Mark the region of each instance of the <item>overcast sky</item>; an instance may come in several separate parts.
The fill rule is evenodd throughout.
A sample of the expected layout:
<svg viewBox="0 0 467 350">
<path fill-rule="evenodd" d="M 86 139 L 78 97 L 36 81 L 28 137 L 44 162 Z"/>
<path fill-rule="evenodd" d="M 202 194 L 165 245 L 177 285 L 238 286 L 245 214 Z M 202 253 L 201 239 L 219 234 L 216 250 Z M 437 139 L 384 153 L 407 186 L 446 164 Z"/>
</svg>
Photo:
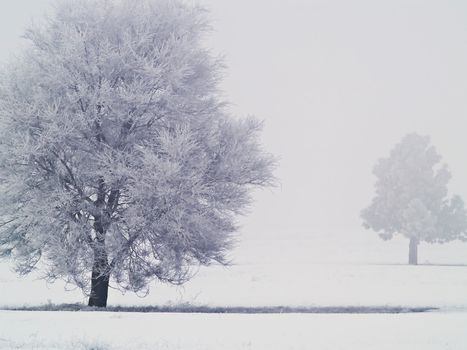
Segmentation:
<svg viewBox="0 0 467 350">
<path fill-rule="evenodd" d="M 209 42 L 214 51 L 225 56 L 228 67 L 224 89 L 233 105 L 232 110 L 239 115 L 254 115 L 265 121 L 263 140 L 265 148 L 280 158 L 280 165 L 276 173 L 280 182 L 279 188 L 258 192 L 251 214 L 243 220 L 242 237 L 281 237 L 312 236 L 329 233 L 351 235 L 363 234 L 359 212 L 371 200 L 375 178 L 371 172 L 377 158 L 385 156 L 401 137 L 410 132 L 430 135 L 434 144 L 452 170 L 451 190 L 467 197 L 467 1 L 393 0 L 389 1 L 337 0 L 201 0 L 210 9 L 214 32 Z M 0 4 L 0 60 L 4 60 L 21 46 L 20 36 L 31 17 L 41 15 L 52 0 L 2 0 Z"/>
</svg>

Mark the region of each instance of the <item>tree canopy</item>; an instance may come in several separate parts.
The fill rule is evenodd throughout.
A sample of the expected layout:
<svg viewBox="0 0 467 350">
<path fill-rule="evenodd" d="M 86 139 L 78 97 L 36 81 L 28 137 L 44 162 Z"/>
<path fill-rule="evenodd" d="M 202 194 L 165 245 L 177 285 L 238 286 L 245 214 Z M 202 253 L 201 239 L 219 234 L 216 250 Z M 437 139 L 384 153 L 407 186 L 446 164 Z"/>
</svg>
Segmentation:
<svg viewBox="0 0 467 350">
<path fill-rule="evenodd" d="M 423 241 L 432 243 L 436 242 L 441 243 L 457 239 L 467 239 L 467 217 L 463 201 L 459 196 L 448 197 L 448 190 L 447 185 L 451 176 L 447 166 L 441 163 L 441 157 L 430 143 L 430 137 L 414 134 L 408 134 L 394 148 L 388 157 L 380 159 L 374 168 L 373 172 L 377 178 L 376 186 L 376 193 L 369 207 L 363 210 L 361 215 L 364 222 L 364 227 L 375 230 L 383 239 L 391 239 L 394 234 L 400 234 L 417 242 Z"/>
<path fill-rule="evenodd" d="M 228 114 L 219 86 L 224 65 L 203 44 L 203 37 L 210 29 L 204 8 L 176 0 L 107 1 L 103 0 L 65 0 L 58 3 L 54 14 L 25 32 L 30 44 L 19 57 L 2 71 L 0 79 L 0 254 L 15 259 L 19 273 L 28 273 L 42 260 L 46 278 L 63 278 L 90 293 L 95 283 L 113 281 L 119 288 L 136 291 L 145 290 L 152 279 L 181 284 L 189 278 L 192 266 L 214 262 L 226 263 L 225 255 L 232 243 L 232 234 L 237 229 L 235 217 L 245 212 L 253 187 L 271 185 L 274 159 L 262 150 L 258 140 L 261 123 L 252 118 L 238 119 Z"/>
</svg>

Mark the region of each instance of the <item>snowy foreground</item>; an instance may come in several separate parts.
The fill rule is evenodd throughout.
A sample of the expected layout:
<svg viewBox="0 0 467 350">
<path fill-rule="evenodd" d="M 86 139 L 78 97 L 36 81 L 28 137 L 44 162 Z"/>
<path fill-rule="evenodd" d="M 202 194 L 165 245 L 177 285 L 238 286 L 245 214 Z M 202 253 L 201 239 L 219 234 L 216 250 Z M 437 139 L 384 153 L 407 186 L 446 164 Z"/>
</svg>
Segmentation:
<svg viewBox="0 0 467 350">
<path fill-rule="evenodd" d="M 109 305 L 159 305 L 188 303 L 197 305 L 226 306 L 386 306 L 457 308 L 467 308 L 467 244 L 461 242 L 442 245 L 422 244 L 420 248 L 420 266 L 407 266 L 407 239 L 397 239 L 387 242 L 382 241 L 373 233 L 364 232 L 360 234 L 339 235 L 305 236 L 291 240 L 285 233 L 282 239 L 272 239 L 267 236 L 243 241 L 234 254 L 236 264 L 229 267 L 213 266 L 201 269 L 191 281 L 182 287 L 175 287 L 154 283 L 148 296 L 141 298 L 131 293 L 122 294 L 116 290 L 110 289 Z M 86 302 L 86 297 L 79 291 L 58 281 L 52 285 L 38 279 L 39 274 L 34 274 L 21 278 L 11 271 L 11 265 L 0 261 L 0 306 L 44 305 L 50 301 L 56 304 Z M 65 288 L 73 290 L 65 292 Z"/>
<path fill-rule="evenodd" d="M 227 307 L 244 306 L 248 307 L 267 306 L 387 306 L 453 308 L 467 308 L 467 266 L 417 266 L 395 265 L 333 264 L 302 264 L 290 265 L 256 264 L 252 265 L 239 265 L 228 267 L 214 266 L 201 270 L 194 279 L 182 287 L 177 287 L 155 284 L 147 297 L 141 298 L 132 293 L 121 294 L 118 290 L 110 290 L 109 305 L 175 305 L 187 303 L 194 305 L 203 305 Z M 47 304 L 49 300 L 54 303 L 86 303 L 86 297 L 77 289 L 65 292 L 63 283 L 58 282 L 49 286 L 42 280 L 35 280 L 32 276 L 27 278 L 18 278 L 11 272 L 3 271 L 3 278 L 0 282 L 0 306 L 22 306 Z"/>
<path fill-rule="evenodd" d="M 278 265 L 273 270 L 271 264 L 233 266 L 229 268 L 214 267 L 200 271 L 199 275 L 184 288 L 176 290 L 157 285 L 148 297 L 141 299 L 130 294 L 122 295 L 113 291 L 110 297 L 111 305 L 122 304 L 156 305 L 188 302 L 201 305 L 248 306 L 282 305 L 329 306 L 414 306 L 437 307 L 439 311 L 407 314 L 191 314 L 169 313 L 53 312 L 0 311 L 0 349 L 32 349 L 36 350 L 63 349 L 93 350 L 144 349 L 225 350 L 233 349 L 274 350 L 296 349 L 337 350 L 466 350 L 467 343 L 467 266 L 459 266 L 343 265 L 338 264 Z M 0 305 L 22 305 L 27 297 L 31 306 L 46 302 L 47 298 L 55 302 L 85 301 L 78 291 L 65 293 L 60 285 L 45 286 L 43 281 L 8 279 L 5 275 L 0 292 Z"/>
<path fill-rule="evenodd" d="M 330 350 L 387 350 L 461 350 L 466 348 L 467 340 L 467 313 L 455 312 L 435 312 L 415 314 L 294 314 L 256 315 L 224 314 L 163 314 L 68 312 L 28 312 L 0 311 L 0 349 L 27 349 L 44 350 L 61 349 L 104 350 L 123 349 L 156 350 L 162 349 L 211 350 L 235 350 L 244 349 L 267 350 L 303 349 Z"/>
<path fill-rule="evenodd" d="M 404 265 L 406 257 L 406 241 L 375 245 L 377 249 L 365 250 L 358 244 L 335 245 L 301 244 L 290 248 L 285 240 L 280 242 L 263 241 L 259 244 L 250 243 L 246 247 L 253 247 L 250 255 L 244 248 L 242 263 L 226 268 L 215 266 L 200 270 L 197 276 L 181 289 L 155 284 L 147 298 L 140 298 L 130 293 L 124 295 L 112 289 L 109 299 L 110 305 L 158 305 L 190 303 L 195 305 L 224 306 L 378 306 L 435 307 L 439 311 L 411 314 L 194 314 L 78 312 L 44 312 L 0 311 L 0 349 L 58 349 L 97 350 L 140 349 L 227 350 L 231 349 L 272 350 L 300 349 L 327 350 L 467 350 L 467 245 L 423 246 L 421 262 L 428 265 L 416 266 Z M 5 264 L 0 266 L 0 306 L 40 305 L 48 302 L 59 303 L 85 302 L 85 297 L 77 290 L 65 292 L 63 284 L 48 285 L 32 276 L 18 279 Z M 326 263 L 313 261 L 320 251 L 311 251 L 318 245 L 322 255 L 334 260 Z M 296 252 L 296 246 L 303 247 L 303 254 L 287 254 L 289 248 Z M 337 257 L 344 259 L 346 263 L 337 263 Z M 287 260 L 279 259 L 284 255 L 289 256 Z"/>
</svg>

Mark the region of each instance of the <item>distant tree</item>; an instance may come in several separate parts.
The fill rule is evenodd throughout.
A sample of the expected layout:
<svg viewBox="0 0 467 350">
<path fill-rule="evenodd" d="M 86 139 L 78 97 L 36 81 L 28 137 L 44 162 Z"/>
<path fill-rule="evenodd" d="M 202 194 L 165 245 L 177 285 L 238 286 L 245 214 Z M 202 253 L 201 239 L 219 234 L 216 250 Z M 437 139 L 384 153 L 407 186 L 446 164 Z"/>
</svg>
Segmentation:
<svg viewBox="0 0 467 350">
<path fill-rule="evenodd" d="M 235 218 L 249 204 L 252 187 L 271 185 L 274 159 L 262 151 L 257 139 L 262 125 L 253 119 L 240 120 L 227 115 L 218 86 L 223 65 L 202 44 L 203 36 L 209 29 L 204 10 L 180 0 L 69 0 L 58 3 L 53 16 L 25 33 L 30 43 L 23 55 L 5 69 L 0 79 L 0 213 L 2 220 L 0 231 L 0 254 L 15 259 L 19 273 L 28 273 L 37 266 L 42 266 L 48 279 L 62 278 L 77 285 L 90 296 L 89 306 L 106 306 L 109 281 L 124 290 L 145 291 L 153 279 L 180 285 L 190 278 L 193 265 L 215 262 L 224 263 L 236 229 Z"/>
<path fill-rule="evenodd" d="M 467 217 L 463 201 L 458 195 L 448 199 L 447 185 L 450 179 L 450 174 L 446 166 L 440 163 L 441 159 L 434 147 L 430 145 L 430 137 L 411 134 L 404 137 L 391 152 L 389 157 L 378 161 L 373 172 L 377 176 L 376 189 L 376 194 L 370 206 L 362 211 L 362 216 L 365 228 L 378 232 L 381 238 L 387 240 L 392 238 L 394 234 L 402 234 L 410 240 L 409 247 L 409 264 L 415 265 L 418 263 L 417 250 L 419 242 L 441 243 L 457 239 L 465 239 L 467 230 Z"/>
</svg>

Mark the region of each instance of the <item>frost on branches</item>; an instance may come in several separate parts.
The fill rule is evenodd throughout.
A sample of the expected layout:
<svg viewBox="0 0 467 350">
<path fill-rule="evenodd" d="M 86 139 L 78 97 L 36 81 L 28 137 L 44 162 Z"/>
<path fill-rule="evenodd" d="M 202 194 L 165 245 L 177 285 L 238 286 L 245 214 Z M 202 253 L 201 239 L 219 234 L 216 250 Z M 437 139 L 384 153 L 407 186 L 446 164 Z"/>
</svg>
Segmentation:
<svg viewBox="0 0 467 350">
<path fill-rule="evenodd" d="M 401 142 L 392 150 L 389 157 L 379 160 L 373 171 L 377 178 L 376 189 L 376 194 L 370 206 L 362 211 L 362 217 L 366 228 L 375 230 L 384 239 L 391 239 L 394 234 L 402 234 L 410 240 L 409 247 L 409 264 L 417 264 L 417 249 L 419 242 L 442 243 L 453 240 L 467 238 L 467 217 L 463 201 L 458 195 L 448 199 L 447 184 L 451 177 L 446 165 L 440 163 L 441 159 L 434 147 L 430 145 L 430 138 L 414 134 L 410 134 L 403 138 Z"/>
<path fill-rule="evenodd" d="M 0 254 L 15 259 L 19 273 L 28 273 L 42 260 L 47 279 L 64 278 L 90 294 L 89 305 L 106 306 L 109 280 L 123 290 L 144 291 L 152 279 L 179 284 L 190 278 L 192 266 L 214 262 L 225 263 L 225 254 L 231 245 L 236 215 L 243 213 L 249 201 L 252 187 L 271 185 L 274 159 L 261 150 L 257 140 L 261 125 L 254 119 L 238 120 L 227 115 L 218 87 L 222 66 L 202 45 L 203 35 L 209 30 L 203 9 L 180 1 L 167 0 L 141 1 L 70 0 L 61 2 L 53 16 L 25 33 L 30 44 L 21 57 L 7 67 L 0 78 L 0 155 L 1 205 Z"/>
</svg>

